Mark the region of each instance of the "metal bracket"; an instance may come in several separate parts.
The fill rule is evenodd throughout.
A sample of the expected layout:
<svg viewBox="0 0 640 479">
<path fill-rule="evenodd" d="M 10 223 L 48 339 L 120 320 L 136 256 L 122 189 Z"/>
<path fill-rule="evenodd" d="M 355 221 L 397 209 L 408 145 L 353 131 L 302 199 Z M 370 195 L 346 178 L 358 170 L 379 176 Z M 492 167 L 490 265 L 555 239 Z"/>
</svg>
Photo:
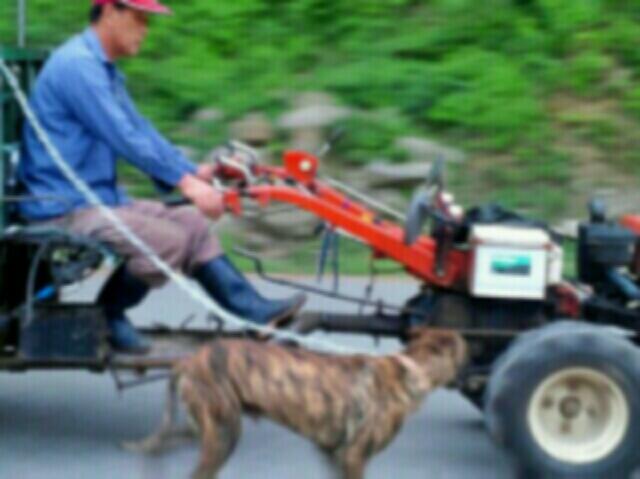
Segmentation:
<svg viewBox="0 0 640 479">
<path fill-rule="evenodd" d="M 125 391 L 131 389 L 153 383 L 165 380 L 170 380 L 173 376 L 173 372 L 165 373 L 160 373 L 152 375 L 146 375 L 140 379 L 128 380 L 121 379 L 121 376 L 115 368 L 109 367 L 109 372 L 113 380 L 117 390 L 120 394 Z"/>
<path fill-rule="evenodd" d="M 337 231 L 332 227 L 325 224 L 324 227 L 322 242 L 318 257 L 316 279 L 317 283 L 321 283 L 323 278 L 328 258 L 331 256 L 331 264 L 333 283 L 332 293 L 337 293 L 339 286 L 339 243 L 340 237 Z"/>
<path fill-rule="evenodd" d="M 290 281 L 270 276 L 265 273 L 264 267 L 261 259 L 256 253 L 234 246 L 233 251 L 237 254 L 250 260 L 254 263 L 255 270 L 259 277 L 267 282 L 314 294 L 360 305 L 376 307 L 381 313 L 387 310 L 398 312 L 402 312 L 407 310 L 402 306 L 388 304 L 381 301 L 375 301 L 360 297 L 340 294 L 336 292 L 331 291 Z"/>
</svg>

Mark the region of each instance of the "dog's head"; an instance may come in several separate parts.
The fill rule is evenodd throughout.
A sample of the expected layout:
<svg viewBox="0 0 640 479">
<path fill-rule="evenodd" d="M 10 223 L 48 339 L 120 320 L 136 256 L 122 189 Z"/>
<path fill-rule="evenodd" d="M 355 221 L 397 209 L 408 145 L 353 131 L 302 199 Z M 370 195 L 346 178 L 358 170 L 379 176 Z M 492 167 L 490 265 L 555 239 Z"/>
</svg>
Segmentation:
<svg viewBox="0 0 640 479">
<path fill-rule="evenodd" d="M 440 329 L 434 329 L 423 327 L 414 327 L 408 333 L 408 343 L 404 354 L 410 357 L 420 366 L 427 366 L 433 374 L 435 365 L 438 369 L 442 369 L 440 376 L 443 382 L 449 382 L 454 378 L 457 372 L 466 362 L 468 352 L 466 343 L 460 334 L 452 330 Z"/>
</svg>

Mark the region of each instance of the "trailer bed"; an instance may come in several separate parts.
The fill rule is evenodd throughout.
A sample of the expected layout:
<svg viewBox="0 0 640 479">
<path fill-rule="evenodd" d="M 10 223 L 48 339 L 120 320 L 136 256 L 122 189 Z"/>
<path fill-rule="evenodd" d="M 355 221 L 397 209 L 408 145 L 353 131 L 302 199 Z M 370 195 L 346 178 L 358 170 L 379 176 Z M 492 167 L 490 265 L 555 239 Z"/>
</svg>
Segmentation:
<svg viewBox="0 0 640 479">
<path fill-rule="evenodd" d="M 117 353 L 107 351 L 99 357 L 93 358 L 62 358 L 34 359 L 23 357 L 18 353 L 0 356 L 0 370 L 19 372 L 41 369 L 78 369 L 96 372 L 102 372 L 109 369 L 120 370 L 129 370 L 134 372 L 143 373 L 149 370 L 166 370 L 171 368 L 176 361 L 193 353 L 204 344 L 214 339 L 224 337 L 228 338 L 241 336 L 238 332 L 222 332 L 209 329 L 172 329 L 164 327 L 140 328 L 143 335 L 151 342 L 151 351 L 143 355 L 136 355 Z"/>
</svg>

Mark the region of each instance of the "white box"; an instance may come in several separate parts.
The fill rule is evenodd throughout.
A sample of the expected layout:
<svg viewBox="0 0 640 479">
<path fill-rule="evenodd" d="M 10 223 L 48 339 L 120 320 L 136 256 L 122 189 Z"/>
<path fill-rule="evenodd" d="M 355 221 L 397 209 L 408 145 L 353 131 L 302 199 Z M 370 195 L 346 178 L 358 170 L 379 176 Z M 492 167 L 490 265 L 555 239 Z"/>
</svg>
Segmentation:
<svg viewBox="0 0 640 479">
<path fill-rule="evenodd" d="M 553 259 L 550 253 L 555 246 L 546 232 L 542 229 L 495 225 L 478 225 L 473 227 L 470 239 L 472 250 L 472 268 L 470 280 L 471 295 L 480 297 L 539 300 L 544 299 L 549 281 L 549 273 L 553 270 L 552 276 L 557 275 L 557 256 Z M 553 264 L 554 268 L 549 267 Z"/>
</svg>

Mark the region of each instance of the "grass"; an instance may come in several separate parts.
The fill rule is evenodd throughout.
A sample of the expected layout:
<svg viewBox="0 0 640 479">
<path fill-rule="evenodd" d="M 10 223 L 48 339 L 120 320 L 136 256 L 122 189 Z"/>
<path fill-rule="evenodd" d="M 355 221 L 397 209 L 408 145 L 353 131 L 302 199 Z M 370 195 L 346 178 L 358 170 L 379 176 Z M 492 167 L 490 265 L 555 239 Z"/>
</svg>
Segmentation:
<svg viewBox="0 0 640 479">
<path fill-rule="evenodd" d="M 281 258 L 267 258 L 263 260 L 263 265 L 266 272 L 270 274 L 305 275 L 315 275 L 317 271 L 318 258 L 320 246 L 320 240 L 307 243 L 301 243 L 291 249 L 290 253 Z M 351 276 L 364 276 L 369 274 L 372 260 L 372 255 L 370 249 L 364 245 L 347 238 L 341 238 L 339 248 L 339 273 Z M 230 234 L 222 233 L 221 240 L 223 248 L 232 258 L 237 267 L 246 272 L 256 271 L 253 261 L 233 251 L 237 247 L 242 248 L 242 239 Z M 374 260 L 375 273 L 380 275 L 397 274 L 403 274 L 403 267 L 391 260 Z M 325 276 L 330 277 L 332 273 L 331 258 L 328 257 L 325 268 Z"/>
<path fill-rule="evenodd" d="M 315 275 L 317 270 L 317 254 L 319 243 L 314 242 L 300 245 L 293 249 L 290 254 L 283 258 L 275 259 L 267 259 L 263 261 L 264 269 L 268 274 L 281 275 Z M 369 248 L 364 245 L 346 238 L 341 238 L 339 262 L 341 274 L 349 276 L 369 276 L 372 257 Z M 252 261 L 234 252 L 234 247 L 242 244 L 242 240 L 231 235 L 222 233 L 221 238 L 223 248 L 230 256 L 238 268 L 245 272 L 255 272 L 255 267 Z M 575 277 L 577 273 L 576 262 L 576 243 L 572 241 L 565 241 L 563 245 L 564 254 L 563 267 L 563 276 L 570 278 Z M 382 260 L 373 260 L 377 275 L 403 275 L 407 274 L 401 265 L 391 260 L 386 259 Z M 328 260 L 325 270 L 325 278 L 331 278 L 331 264 Z"/>
</svg>

